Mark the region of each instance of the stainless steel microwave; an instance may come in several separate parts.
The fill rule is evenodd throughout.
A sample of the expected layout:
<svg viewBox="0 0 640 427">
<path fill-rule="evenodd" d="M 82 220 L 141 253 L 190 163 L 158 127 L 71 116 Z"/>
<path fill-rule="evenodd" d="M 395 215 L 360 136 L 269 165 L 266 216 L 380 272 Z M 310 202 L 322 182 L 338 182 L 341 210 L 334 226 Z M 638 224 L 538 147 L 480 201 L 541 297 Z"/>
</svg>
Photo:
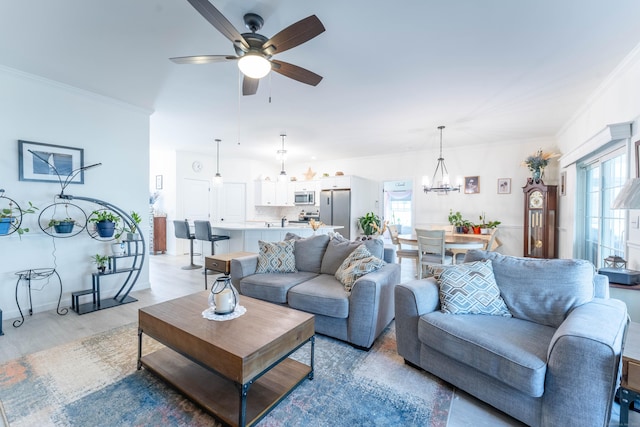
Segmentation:
<svg viewBox="0 0 640 427">
<path fill-rule="evenodd" d="M 296 191 L 294 194 L 294 204 L 297 205 L 314 205 L 315 203 L 315 191 Z"/>
</svg>

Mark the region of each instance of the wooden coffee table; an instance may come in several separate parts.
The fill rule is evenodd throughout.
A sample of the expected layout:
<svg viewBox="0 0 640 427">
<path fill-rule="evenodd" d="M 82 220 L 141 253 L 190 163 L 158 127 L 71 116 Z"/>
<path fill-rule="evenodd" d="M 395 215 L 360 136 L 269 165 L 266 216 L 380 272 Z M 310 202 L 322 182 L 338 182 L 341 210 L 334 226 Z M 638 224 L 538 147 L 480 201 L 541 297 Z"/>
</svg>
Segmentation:
<svg viewBox="0 0 640 427">
<path fill-rule="evenodd" d="M 224 321 L 212 321 L 202 317 L 202 311 L 209 307 L 207 301 L 209 292 L 205 291 L 191 295 L 139 309 L 138 370 L 143 366 L 171 384 L 193 401 L 229 425 L 236 426 L 252 425 L 257 422 L 306 378 L 313 379 L 314 341 L 314 315 L 240 295 L 240 304 L 246 308 L 246 313 L 235 319 Z M 148 335 L 167 347 L 142 356 L 142 334 Z M 287 356 L 310 342 L 309 366 Z"/>
</svg>

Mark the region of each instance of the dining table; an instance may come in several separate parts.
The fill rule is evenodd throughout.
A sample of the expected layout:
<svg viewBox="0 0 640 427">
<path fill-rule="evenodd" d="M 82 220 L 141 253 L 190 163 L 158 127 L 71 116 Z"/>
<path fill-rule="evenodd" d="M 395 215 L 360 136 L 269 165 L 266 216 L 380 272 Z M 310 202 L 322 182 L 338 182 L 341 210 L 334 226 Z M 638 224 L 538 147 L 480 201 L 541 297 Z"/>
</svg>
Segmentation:
<svg viewBox="0 0 640 427">
<path fill-rule="evenodd" d="M 453 263 L 456 263 L 456 254 L 465 253 L 470 250 L 475 249 L 484 249 L 489 240 L 484 238 L 486 236 L 471 234 L 445 233 L 445 250 L 453 254 Z M 418 246 L 417 236 L 414 234 L 402 234 L 398 235 L 399 244 L 406 244 L 412 246 Z"/>
</svg>

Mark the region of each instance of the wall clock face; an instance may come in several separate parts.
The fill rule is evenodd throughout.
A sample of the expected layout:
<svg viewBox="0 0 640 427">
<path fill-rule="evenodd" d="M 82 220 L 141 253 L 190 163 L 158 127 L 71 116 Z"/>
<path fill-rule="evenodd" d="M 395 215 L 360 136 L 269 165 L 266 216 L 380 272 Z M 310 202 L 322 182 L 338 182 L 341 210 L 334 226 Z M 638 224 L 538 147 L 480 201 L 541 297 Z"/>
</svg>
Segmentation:
<svg viewBox="0 0 640 427">
<path fill-rule="evenodd" d="M 541 192 L 539 191 L 534 191 L 530 194 L 529 199 L 529 207 L 533 209 L 538 209 L 542 208 L 543 204 L 543 196 Z"/>
<path fill-rule="evenodd" d="M 202 163 L 198 161 L 194 161 L 192 164 L 192 168 L 194 172 L 200 172 L 202 169 Z"/>
</svg>

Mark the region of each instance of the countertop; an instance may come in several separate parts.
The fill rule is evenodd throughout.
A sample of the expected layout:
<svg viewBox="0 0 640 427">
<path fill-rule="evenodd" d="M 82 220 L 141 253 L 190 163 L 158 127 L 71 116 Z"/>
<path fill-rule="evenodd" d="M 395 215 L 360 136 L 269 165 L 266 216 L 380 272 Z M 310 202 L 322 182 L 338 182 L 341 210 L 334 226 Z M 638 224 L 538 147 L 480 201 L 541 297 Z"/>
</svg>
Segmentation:
<svg viewBox="0 0 640 427">
<path fill-rule="evenodd" d="M 254 230 L 294 230 L 307 229 L 312 230 L 309 224 L 294 223 L 286 225 L 282 228 L 280 222 L 275 222 L 255 221 L 257 222 L 233 223 L 212 223 L 212 228 L 231 231 Z M 324 225 L 319 229 L 328 230 L 341 229 L 345 227 L 341 226 Z"/>
</svg>

